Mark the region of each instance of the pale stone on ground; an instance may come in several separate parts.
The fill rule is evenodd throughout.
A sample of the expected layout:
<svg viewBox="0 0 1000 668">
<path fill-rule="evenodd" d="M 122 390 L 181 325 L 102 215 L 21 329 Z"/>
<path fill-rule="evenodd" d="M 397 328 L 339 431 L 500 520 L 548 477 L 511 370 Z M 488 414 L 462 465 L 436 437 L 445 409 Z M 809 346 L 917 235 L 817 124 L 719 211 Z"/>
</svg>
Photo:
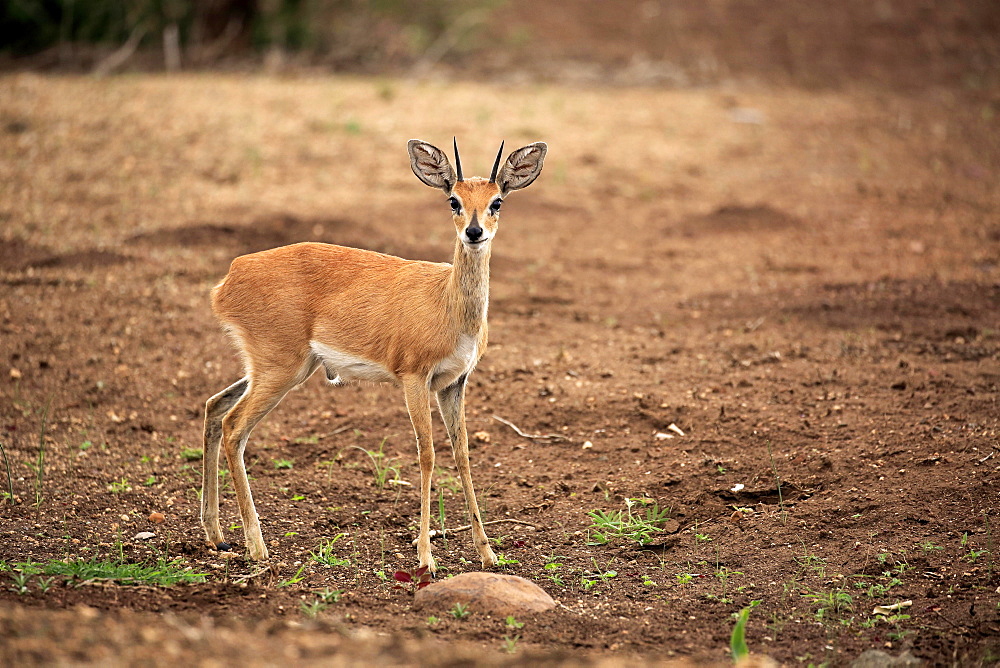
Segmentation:
<svg viewBox="0 0 1000 668">
<path fill-rule="evenodd" d="M 543 612 L 555 608 L 555 602 L 545 591 L 529 580 L 516 576 L 482 572 L 463 573 L 430 585 L 418 591 L 415 597 L 414 610 L 429 609 L 445 612 L 453 608 L 456 603 L 467 605 L 470 612 L 502 616 Z"/>
</svg>

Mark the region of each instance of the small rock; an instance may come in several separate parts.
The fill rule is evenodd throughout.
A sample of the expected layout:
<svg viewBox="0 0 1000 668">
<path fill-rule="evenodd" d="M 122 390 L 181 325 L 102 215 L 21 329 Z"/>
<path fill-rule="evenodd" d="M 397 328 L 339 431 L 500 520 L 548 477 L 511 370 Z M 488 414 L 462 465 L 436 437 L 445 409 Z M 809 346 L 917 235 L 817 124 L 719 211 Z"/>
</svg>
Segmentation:
<svg viewBox="0 0 1000 668">
<path fill-rule="evenodd" d="M 491 439 L 489 432 L 483 431 L 478 431 L 473 434 L 474 439 L 478 442 L 487 444 L 490 443 Z"/>
<path fill-rule="evenodd" d="M 500 616 L 529 614 L 547 611 L 555 607 L 555 602 L 545 591 L 529 580 L 516 576 L 482 572 L 471 572 L 462 574 L 427 586 L 417 592 L 413 606 L 414 610 L 429 609 L 448 611 L 457 603 L 468 605 L 470 612 Z"/>
<path fill-rule="evenodd" d="M 20 370 L 16 368 L 11 368 L 9 374 L 11 380 L 18 380 L 22 378 L 22 374 Z"/>
<path fill-rule="evenodd" d="M 152 539 L 157 535 L 155 533 L 147 531 L 137 533 L 134 537 L 134 540 L 142 541 Z"/>
<path fill-rule="evenodd" d="M 153 523 L 158 524 L 162 524 L 165 520 L 165 515 L 162 513 L 153 511 L 148 517 L 148 520 Z"/>
</svg>

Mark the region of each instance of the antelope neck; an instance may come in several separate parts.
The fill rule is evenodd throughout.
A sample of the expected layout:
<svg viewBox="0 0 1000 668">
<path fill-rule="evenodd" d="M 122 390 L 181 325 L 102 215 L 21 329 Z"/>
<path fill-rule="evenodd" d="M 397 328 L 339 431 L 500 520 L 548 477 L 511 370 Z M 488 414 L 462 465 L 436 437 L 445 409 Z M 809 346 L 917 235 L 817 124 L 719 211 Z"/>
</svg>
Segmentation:
<svg viewBox="0 0 1000 668">
<path fill-rule="evenodd" d="M 489 247 L 470 251 L 461 240 L 457 240 L 452 269 L 451 288 L 453 312 L 459 323 L 460 332 L 466 334 L 479 334 L 486 319 L 489 297 L 489 264 L 491 251 Z"/>
</svg>

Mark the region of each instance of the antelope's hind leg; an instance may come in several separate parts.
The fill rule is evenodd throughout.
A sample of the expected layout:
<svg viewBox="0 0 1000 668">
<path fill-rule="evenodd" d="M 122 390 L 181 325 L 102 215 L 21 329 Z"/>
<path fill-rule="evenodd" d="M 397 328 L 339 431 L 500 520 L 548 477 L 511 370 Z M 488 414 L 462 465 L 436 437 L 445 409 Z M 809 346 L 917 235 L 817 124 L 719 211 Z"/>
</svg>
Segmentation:
<svg viewBox="0 0 1000 668">
<path fill-rule="evenodd" d="M 219 483 L 218 478 L 220 449 L 222 433 L 222 421 L 225 416 L 245 393 L 249 383 L 249 377 L 244 377 L 221 392 L 213 396 L 206 402 L 205 413 L 203 455 L 203 480 L 201 504 L 201 520 L 208 542 L 215 548 L 229 550 L 229 545 L 225 543 L 219 520 Z"/>
<path fill-rule="evenodd" d="M 276 364 L 265 372 L 256 371 L 252 376 L 247 389 L 222 420 L 222 444 L 227 460 L 245 535 L 246 543 L 250 558 L 258 561 L 267 559 L 269 555 L 264 542 L 247 475 L 244 459 L 244 451 L 251 432 L 254 428 L 270 411 L 274 409 L 289 391 L 309 377 L 318 368 L 319 362 L 308 357 L 298 365 L 293 362 L 285 364 Z"/>
</svg>

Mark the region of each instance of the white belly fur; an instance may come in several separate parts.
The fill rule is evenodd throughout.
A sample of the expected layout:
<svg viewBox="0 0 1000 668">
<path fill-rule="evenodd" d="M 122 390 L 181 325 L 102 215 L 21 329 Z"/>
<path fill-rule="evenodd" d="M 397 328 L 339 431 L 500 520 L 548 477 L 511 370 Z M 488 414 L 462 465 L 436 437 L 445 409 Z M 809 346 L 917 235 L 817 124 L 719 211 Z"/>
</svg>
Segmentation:
<svg viewBox="0 0 1000 668">
<path fill-rule="evenodd" d="M 396 378 L 388 369 L 376 362 L 338 350 L 320 342 L 312 341 L 310 347 L 313 353 L 322 364 L 329 380 L 334 384 L 352 381 L 385 382 L 395 382 Z M 462 334 L 459 338 L 457 345 L 452 354 L 440 361 L 434 369 L 431 376 L 431 389 L 437 391 L 450 385 L 461 376 L 471 371 L 477 361 L 478 353 L 478 337 Z"/>
<path fill-rule="evenodd" d="M 323 365 L 328 379 L 335 384 L 350 381 L 388 382 L 395 382 L 395 376 L 383 366 L 370 360 L 343 352 L 321 343 L 312 340 L 310 348 Z"/>
</svg>

